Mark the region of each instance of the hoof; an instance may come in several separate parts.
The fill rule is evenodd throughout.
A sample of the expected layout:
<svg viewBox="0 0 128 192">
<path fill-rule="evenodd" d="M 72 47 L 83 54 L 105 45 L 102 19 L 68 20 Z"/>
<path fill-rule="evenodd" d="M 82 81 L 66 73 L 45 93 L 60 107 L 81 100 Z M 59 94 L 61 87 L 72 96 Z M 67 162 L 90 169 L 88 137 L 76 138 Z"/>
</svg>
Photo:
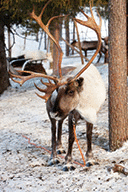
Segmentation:
<svg viewBox="0 0 128 192">
<path fill-rule="evenodd" d="M 54 164 L 59 164 L 60 162 L 57 158 L 55 159 L 51 159 L 48 163 L 49 166 L 56 165 Z"/>
<path fill-rule="evenodd" d="M 73 165 L 71 164 L 67 164 L 63 167 L 63 171 L 70 171 L 68 170 L 73 171 L 77 168 Z"/>
<path fill-rule="evenodd" d="M 91 167 L 93 165 L 92 162 L 87 162 L 86 165 L 87 167 Z"/>
<path fill-rule="evenodd" d="M 57 152 L 57 154 L 63 154 L 64 153 L 65 155 L 66 151 L 65 150 L 61 148 L 62 149 L 58 149 Z"/>
<path fill-rule="evenodd" d="M 93 159 L 93 153 L 91 152 L 87 152 L 86 155 L 86 160 L 89 161 L 91 159 Z"/>
<path fill-rule="evenodd" d="M 63 171 L 65 171 L 65 172 L 70 170 L 67 168 L 69 167 L 65 166 L 63 167 Z"/>
<path fill-rule="evenodd" d="M 99 163 L 95 161 L 89 161 L 86 163 L 86 167 L 90 167 L 94 165 L 99 165 Z"/>
<path fill-rule="evenodd" d="M 76 167 L 72 165 L 70 168 L 71 171 L 73 171 L 77 168 Z"/>
</svg>

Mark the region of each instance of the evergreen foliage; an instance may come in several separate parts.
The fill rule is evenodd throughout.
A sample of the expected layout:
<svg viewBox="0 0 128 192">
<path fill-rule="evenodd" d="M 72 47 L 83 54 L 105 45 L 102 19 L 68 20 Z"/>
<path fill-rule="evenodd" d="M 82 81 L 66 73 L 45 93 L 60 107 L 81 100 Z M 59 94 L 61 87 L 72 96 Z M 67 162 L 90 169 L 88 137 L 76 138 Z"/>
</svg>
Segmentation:
<svg viewBox="0 0 128 192">
<path fill-rule="evenodd" d="M 34 5 L 36 13 L 38 16 L 43 6 L 46 4 L 47 0 L 0 0 L 0 16 L 2 19 L 5 25 L 9 28 L 14 24 L 18 25 L 21 24 L 21 26 L 26 27 L 29 34 L 31 32 L 36 33 L 39 31 L 39 27 L 37 23 L 35 21 L 31 20 L 29 13 L 32 12 L 33 8 Z M 80 12 L 79 11 L 79 7 L 84 7 L 85 5 L 88 6 L 89 4 L 89 0 L 51 0 L 51 1 L 45 10 L 45 11 L 42 18 L 43 23 L 45 23 L 46 24 L 50 17 L 51 18 L 53 16 L 63 14 L 70 14 L 70 18 L 72 16 L 74 17 L 76 13 Z M 94 5 L 97 6 L 102 6 L 105 8 L 103 9 L 99 9 L 103 17 L 106 17 L 107 6 L 108 4 L 108 0 L 94 0 Z"/>
</svg>

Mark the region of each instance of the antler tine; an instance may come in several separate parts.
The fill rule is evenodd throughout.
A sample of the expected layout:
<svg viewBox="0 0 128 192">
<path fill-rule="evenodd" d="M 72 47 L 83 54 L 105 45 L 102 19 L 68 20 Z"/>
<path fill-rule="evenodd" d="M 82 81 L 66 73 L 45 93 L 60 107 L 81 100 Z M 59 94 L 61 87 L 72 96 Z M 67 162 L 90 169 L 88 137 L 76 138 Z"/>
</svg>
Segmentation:
<svg viewBox="0 0 128 192">
<path fill-rule="evenodd" d="M 35 92 L 36 95 L 42 99 L 46 100 L 45 101 L 46 103 L 49 98 L 49 97 L 45 96 L 47 95 L 42 96 Z"/>
<path fill-rule="evenodd" d="M 81 8 L 80 10 L 87 19 L 89 18 L 89 17 Z"/>
<path fill-rule="evenodd" d="M 39 94 L 35 92 L 37 96 L 45 100 L 46 103 L 47 101 L 51 95 L 51 92 L 47 93 L 48 92 L 48 88 L 43 89 L 39 88 L 34 82 L 34 86 L 41 92 L 44 92 L 46 94 L 42 96 L 43 95 L 39 95 Z M 52 92 L 56 89 L 56 86 L 55 86 Z"/>
<path fill-rule="evenodd" d="M 41 92 L 45 92 L 45 89 L 39 88 L 34 82 L 34 86 Z"/>
<path fill-rule="evenodd" d="M 102 22 L 102 19 L 97 9 L 97 13 L 99 17 L 100 21 L 99 27 L 101 31 Z"/>
<path fill-rule="evenodd" d="M 39 16 L 41 18 L 44 12 L 44 11 L 47 6 L 51 1 L 52 0 L 49 0 L 44 6 Z"/>
<path fill-rule="evenodd" d="M 89 5 L 90 3 L 90 9 L 91 15 L 94 19 L 93 11 L 92 10 L 93 4 L 93 0 L 90 0 Z"/>
<path fill-rule="evenodd" d="M 85 67 L 84 67 L 76 74 L 72 80 L 77 79 L 90 65 L 95 58 L 99 51 L 101 46 L 101 21 L 102 21 L 100 16 L 99 14 L 100 20 L 100 25 L 97 25 L 96 20 L 95 22 L 94 16 L 92 10 L 91 3 L 90 1 L 90 5 L 91 17 L 87 16 L 84 12 L 84 14 L 87 18 L 88 19 L 87 21 L 83 21 L 79 19 L 74 18 L 74 20 L 82 25 L 86 26 L 90 28 L 96 32 L 98 39 L 98 45 L 96 50 L 94 54 L 90 60 L 88 62 Z M 83 14 L 83 11 L 82 12 Z"/>
<path fill-rule="evenodd" d="M 66 17 L 70 14 L 66 15 L 62 15 L 54 16 L 50 19 L 49 20 L 46 26 L 49 27 L 50 24 L 52 20 L 62 17 Z"/>
<path fill-rule="evenodd" d="M 90 1 L 89 5 L 90 3 L 90 9 L 91 15 L 94 19 L 94 17 L 92 9 L 93 5 L 93 1 Z M 81 8 L 80 10 L 87 19 L 89 18 L 89 17 Z"/>
</svg>

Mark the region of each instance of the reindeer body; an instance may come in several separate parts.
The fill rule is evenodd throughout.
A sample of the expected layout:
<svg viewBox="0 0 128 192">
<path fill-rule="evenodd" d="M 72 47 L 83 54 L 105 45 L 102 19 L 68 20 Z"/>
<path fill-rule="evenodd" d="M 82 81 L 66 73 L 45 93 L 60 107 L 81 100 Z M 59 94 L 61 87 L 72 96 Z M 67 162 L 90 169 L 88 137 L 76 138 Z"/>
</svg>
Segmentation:
<svg viewBox="0 0 128 192">
<path fill-rule="evenodd" d="M 96 117 L 97 113 L 99 110 L 105 99 L 106 92 L 105 89 L 103 81 L 99 72 L 93 64 L 91 64 L 91 66 L 80 76 L 84 78 L 83 89 L 79 94 L 79 99 L 80 99 L 78 104 L 76 108 L 75 109 L 79 111 L 80 114 L 84 117 L 86 121 L 92 123 L 93 125 L 96 121 Z"/>
<path fill-rule="evenodd" d="M 97 112 L 98 112 L 105 99 L 106 95 L 106 91 L 105 88 L 104 83 L 99 72 L 96 67 L 92 64 L 91 65 L 77 80 L 76 80 L 71 83 L 61 86 L 60 86 L 58 90 L 55 90 L 49 99 L 47 103 L 47 111 L 51 121 L 52 127 L 51 125 L 52 135 L 52 153 L 51 160 L 55 162 L 56 154 L 56 147 L 57 143 L 60 145 L 62 144 L 61 141 L 62 124 L 64 119 L 69 115 L 69 141 L 68 152 L 66 156 L 66 161 L 71 161 L 72 146 L 73 146 L 74 139 L 73 134 L 74 136 L 73 129 L 73 118 L 75 118 L 75 122 L 76 124 L 79 119 L 84 119 L 87 123 L 87 155 L 88 157 L 92 150 L 91 145 L 91 141 L 93 124 L 96 123 L 97 116 Z M 56 128 L 55 124 L 57 120 L 58 122 L 58 135 L 57 142 L 56 141 Z M 77 69 L 72 72 L 77 73 L 76 72 Z"/>
<path fill-rule="evenodd" d="M 98 41 L 84 41 L 80 43 L 82 44 L 81 45 L 83 49 L 92 50 L 96 49 L 97 45 L 98 45 Z"/>
</svg>

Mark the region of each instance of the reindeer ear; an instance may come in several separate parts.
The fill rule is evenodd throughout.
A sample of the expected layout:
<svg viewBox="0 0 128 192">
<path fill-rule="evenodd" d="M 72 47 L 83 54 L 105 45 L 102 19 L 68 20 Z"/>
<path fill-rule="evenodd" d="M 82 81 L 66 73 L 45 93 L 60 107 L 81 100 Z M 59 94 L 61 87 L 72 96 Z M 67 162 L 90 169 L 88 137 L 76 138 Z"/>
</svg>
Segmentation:
<svg viewBox="0 0 128 192">
<path fill-rule="evenodd" d="M 76 86 L 77 84 L 76 88 L 77 86 L 77 91 L 80 92 L 84 89 L 83 88 L 84 78 L 80 77 L 80 78 L 76 80 Z"/>
<path fill-rule="evenodd" d="M 81 78 L 77 79 L 77 81 L 79 85 L 80 88 L 82 86 L 84 82 L 84 78 L 83 77 L 79 77 Z"/>
</svg>

